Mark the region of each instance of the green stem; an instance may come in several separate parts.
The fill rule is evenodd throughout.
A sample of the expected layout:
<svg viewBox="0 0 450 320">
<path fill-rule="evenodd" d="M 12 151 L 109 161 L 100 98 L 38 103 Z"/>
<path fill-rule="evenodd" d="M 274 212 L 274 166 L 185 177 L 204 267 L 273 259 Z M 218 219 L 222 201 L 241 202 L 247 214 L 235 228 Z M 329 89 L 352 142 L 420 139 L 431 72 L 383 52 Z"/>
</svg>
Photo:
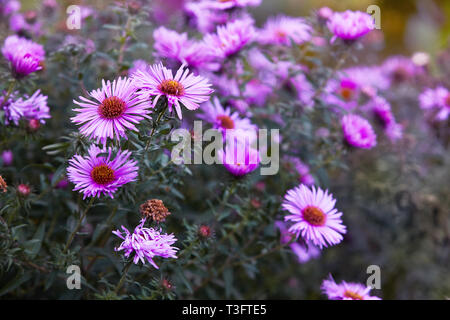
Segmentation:
<svg viewBox="0 0 450 320">
<path fill-rule="evenodd" d="M 131 266 L 133 262 L 131 259 L 126 265 L 123 270 L 123 272 L 122 276 L 119 281 L 114 290 L 114 292 L 116 295 L 122 286 L 127 274 L 129 269 Z"/>
<path fill-rule="evenodd" d="M 88 204 L 87 208 L 85 210 L 81 216 L 78 222 L 76 227 L 69 237 L 69 238 L 66 244 L 63 252 L 66 253 L 75 236 L 81 226 L 82 222 L 86 216 L 88 211 L 92 205 L 94 201 L 95 197 L 92 197 Z"/>
<path fill-rule="evenodd" d="M 9 86 L 9 87 L 5 95 L 4 96 L 2 103 L 0 107 L 2 107 L 6 104 L 14 89 L 17 81 L 14 79 Z"/>
</svg>

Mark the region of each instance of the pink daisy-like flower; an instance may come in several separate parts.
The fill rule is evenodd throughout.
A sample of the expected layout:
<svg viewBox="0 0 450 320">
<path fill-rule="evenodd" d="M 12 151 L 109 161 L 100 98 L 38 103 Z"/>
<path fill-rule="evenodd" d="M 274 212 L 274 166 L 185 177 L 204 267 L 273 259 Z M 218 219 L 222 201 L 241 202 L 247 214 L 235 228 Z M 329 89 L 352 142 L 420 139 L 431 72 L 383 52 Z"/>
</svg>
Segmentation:
<svg viewBox="0 0 450 320">
<path fill-rule="evenodd" d="M 146 220 L 142 219 L 139 225 L 137 225 L 133 233 L 130 233 L 129 230 L 122 226 L 123 231 L 118 230 L 111 232 L 123 240 L 124 240 L 119 247 L 115 248 L 115 251 L 124 251 L 124 256 L 127 257 L 134 253 L 133 261 L 137 265 L 139 261 L 145 264 L 145 258 L 154 268 L 159 269 L 153 259 L 156 257 L 169 258 L 177 258 L 176 253 L 179 249 L 172 246 L 177 240 L 172 234 L 162 234 L 161 230 L 157 230 L 152 228 L 145 228 L 144 224 Z"/>
<path fill-rule="evenodd" d="M 13 35 L 6 38 L 2 50 L 3 56 L 10 62 L 13 75 L 17 78 L 22 78 L 31 73 L 42 69 L 41 63 L 45 57 L 45 53 L 43 46 L 32 41 L 15 35 Z"/>
<path fill-rule="evenodd" d="M 236 177 L 242 177 L 257 169 L 260 162 L 260 156 L 258 151 L 251 146 L 253 135 L 245 137 L 234 135 L 231 138 L 230 134 L 227 138 L 226 146 L 224 150 L 219 150 L 218 155 L 217 155 L 220 161 L 231 174 Z"/>
<path fill-rule="evenodd" d="M 258 41 L 262 44 L 267 44 L 291 46 L 291 41 L 298 45 L 308 41 L 311 39 L 311 27 L 301 18 L 296 18 L 285 16 L 276 16 L 268 19 L 263 29 L 258 32 Z"/>
<path fill-rule="evenodd" d="M 294 254 L 297 256 L 298 262 L 302 264 L 307 262 L 312 259 L 318 258 L 321 252 L 319 248 L 316 247 L 313 243 L 301 241 L 297 241 L 290 244 L 290 247 Z M 276 227 L 280 230 L 281 236 L 280 243 L 285 244 L 291 241 L 293 234 L 289 232 L 287 228 L 285 223 L 280 221 L 275 222 Z"/>
<path fill-rule="evenodd" d="M 84 157 L 76 154 L 69 162 L 69 166 L 67 170 L 69 179 L 75 186 L 74 191 L 79 191 L 85 194 L 83 198 L 90 197 L 99 197 L 103 194 L 114 198 L 113 194 L 122 186 L 135 180 L 138 174 L 138 166 L 135 160 L 130 159 L 131 151 L 123 151 L 119 150 L 113 159 L 112 154 L 113 150 L 104 148 L 102 149 L 92 144 L 88 151 L 88 156 Z M 100 156 L 98 155 L 106 152 L 107 156 Z"/>
<path fill-rule="evenodd" d="M 202 110 L 206 113 L 198 115 L 198 118 L 205 120 L 209 122 L 213 125 L 213 128 L 220 130 L 224 135 L 227 130 L 251 130 L 256 131 L 257 127 L 247 118 L 240 118 L 238 112 L 232 112 L 229 107 L 225 109 L 219 101 L 218 97 L 214 97 L 213 102 L 208 102 L 203 105 Z"/>
<path fill-rule="evenodd" d="M 218 7 L 219 3 L 214 3 L 210 1 L 201 1 L 199 2 L 185 2 L 184 6 L 184 10 L 186 14 L 190 19 L 193 25 L 202 33 L 206 33 L 213 32 L 216 26 L 220 24 L 225 24 L 228 20 L 228 16 L 227 12 L 223 11 Z"/>
<path fill-rule="evenodd" d="M 345 110 L 350 110 L 355 109 L 358 105 L 358 101 L 360 96 L 361 90 L 360 86 L 352 79 L 345 77 L 343 77 L 339 80 L 332 79 L 328 81 L 327 85 L 324 90 L 324 99 L 327 104 L 337 106 Z"/>
<path fill-rule="evenodd" d="M 89 93 L 92 100 L 80 96 L 81 103 L 76 100 L 72 101 L 80 107 L 73 110 L 79 113 L 70 120 L 75 123 L 82 125 L 80 128 L 81 133 L 102 143 L 106 142 L 107 138 L 120 140 L 121 137 L 127 138 L 126 134 L 126 130 L 138 131 L 135 125 L 145 118 L 149 118 L 147 108 L 137 94 L 133 83 L 130 78 L 119 78 L 111 82 L 102 80 L 102 87 Z"/>
<path fill-rule="evenodd" d="M 47 96 L 41 94 L 39 89 L 30 97 L 20 98 L 14 101 L 10 102 L 4 106 L 5 114 L 5 118 L 6 124 L 12 121 L 15 125 L 19 125 L 19 120 L 23 118 L 27 120 L 36 120 L 41 123 L 45 123 L 45 119 L 51 118 L 49 111 L 50 110 L 47 104 Z"/>
<path fill-rule="evenodd" d="M 238 19 L 223 26 L 218 26 L 216 34 L 207 34 L 204 38 L 205 43 L 212 55 L 220 59 L 223 59 L 237 53 L 245 46 L 254 40 L 255 35 L 254 22 L 249 16 L 242 19 Z"/>
<path fill-rule="evenodd" d="M 376 135 L 372 127 L 369 122 L 365 119 L 357 115 L 353 114 L 349 114 L 344 116 L 341 120 L 342 129 L 344 134 L 345 139 L 348 144 L 354 147 L 368 149 L 373 148 L 376 144 Z"/>
<path fill-rule="evenodd" d="M 162 26 L 153 31 L 153 37 L 155 41 L 154 48 L 157 53 L 160 57 L 169 58 L 180 61 L 182 61 L 182 56 L 186 46 L 190 43 L 186 32 L 181 34 L 175 31 L 166 28 Z"/>
<path fill-rule="evenodd" d="M 331 41 L 333 41 L 338 37 L 346 41 L 353 41 L 363 36 L 375 28 L 374 20 L 370 15 L 364 12 L 358 11 L 352 11 L 348 10 L 344 12 L 335 12 L 329 19 L 327 23 L 328 28 L 334 35 Z"/>
<path fill-rule="evenodd" d="M 187 33 L 183 33 L 181 34 L 175 31 L 167 29 L 164 27 L 160 27 L 155 30 L 153 34 L 155 41 L 154 47 L 159 57 L 172 59 L 180 63 L 184 63 L 193 68 L 202 69 L 213 71 L 217 70 L 221 66 L 217 63 L 213 62 L 214 57 L 208 51 L 205 44 L 203 42 L 193 41 L 188 39 Z"/>
<path fill-rule="evenodd" d="M 149 72 L 140 70 L 135 73 L 133 78 L 136 88 L 141 90 L 139 93 L 142 99 L 149 100 L 154 97 L 151 107 L 155 107 L 160 97 L 165 96 L 168 102 L 168 108 L 171 113 L 173 105 L 179 118 L 182 119 L 181 104 L 189 110 L 194 110 L 198 108 L 200 104 L 208 100 L 210 95 L 213 91 L 209 82 L 201 76 L 196 76 L 193 74 L 189 74 L 189 69 L 185 69 L 185 65 L 181 65 L 174 77 L 171 70 L 166 68 L 160 63 L 149 67 Z"/>
<path fill-rule="evenodd" d="M 294 223 L 289 229 L 289 232 L 295 233 L 297 237 L 301 236 L 304 240 L 309 241 L 320 248 L 338 244 L 343 240 L 342 234 L 346 234 L 346 228 L 342 223 L 341 216 L 343 214 L 334 208 L 336 200 L 328 192 L 318 188 L 313 187 L 310 189 L 301 183 L 299 186 L 287 191 L 282 205 L 283 209 L 288 211 L 292 214 L 285 216 L 285 221 L 290 221 Z"/>
<path fill-rule="evenodd" d="M 372 288 L 359 283 L 349 283 L 342 281 L 339 285 L 335 282 L 331 275 L 330 275 L 329 279 L 324 280 L 321 286 L 323 293 L 327 295 L 329 300 L 382 300 L 378 297 L 369 295 L 370 291 Z"/>
</svg>

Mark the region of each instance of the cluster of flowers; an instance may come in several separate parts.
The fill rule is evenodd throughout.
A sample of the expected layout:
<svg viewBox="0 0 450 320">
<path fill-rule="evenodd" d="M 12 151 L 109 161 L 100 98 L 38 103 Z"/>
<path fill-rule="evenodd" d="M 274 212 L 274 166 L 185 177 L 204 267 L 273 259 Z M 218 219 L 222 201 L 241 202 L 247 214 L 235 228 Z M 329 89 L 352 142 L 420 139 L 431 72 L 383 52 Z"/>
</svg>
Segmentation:
<svg viewBox="0 0 450 320">
<path fill-rule="evenodd" d="M 233 176 L 242 177 L 254 171 L 260 164 L 259 153 L 255 148 L 246 148 L 256 140 L 257 125 L 252 122 L 253 110 L 264 106 L 282 87 L 295 91 L 298 105 L 305 110 L 313 109 L 317 98 L 339 117 L 343 140 L 351 148 L 370 149 L 377 145 L 377 135 L 369 121 L 371 117 L 377 119 L 388 139 L 394 143 L 403 137 L 403 125 L 396 120 L 385 92 L 391 87 L 423 73 L 423 68 L 409 58 L 398 56 L 389 58 L 379 66 L 358 66 L 340 70 L 317 91 L 310 79 L 310 69 L 273 52 L 310 43 L 316 46 L 326 46 L 328 38 L 317 35 L 307 19 L 277 15 L 269 18 L 262 28 L 258 28 L 245 7 L 260 5 L 261 0 L 231 0 L 227 1 L 201 0 L 197 1 L 184 1 L 183 10 L 192 26 L 199 31 L 199 37 L 194 38 L 162 26 L 153 31 L 155 58 L 162 62 L 151 65 L 142 60 L 135 60 L 126 77 L 102 81 L 101 87 L 74 101 L 76 115 L 70 120 L 80 126 L 78 131 L 92 141 L 86 155 L 74 155 L 69 161 L 68 178 L 85 198 L 113 197 L 120 187 L 137 180 L 139 167 L 131 151 L 116 147 L 121 139 L 127 139 L 130 131 L 139 131 L 137 126 L 150 116 L 158 105 L 162 105 L 183 121 L 183 108 L 202 111 L 196 116 L 221 132 L 225 141 L 237 138 L 220 153 L 225 167 Z M 290 213 L 276 223 L 281 233 L 281 242 L 289 245 L 301 264 L 319 256 L 324 248 L 341 243 L 347 230 L 332 194 L 316 185 L 316 180 L 307 163 L 297 157 L 287 156 L 282 159 L 299 178 L 299 185 L 287 191 L 281 208 Z M 144 226 L 146 218 L 131 232 L 124 228 L 113 232 L 124 241 L 116 250 L 123 250 L 126 257 L 133 255 L 134 264 L 147 261 L 157 269 L 153 257 L 176 258 L 175 237 Z M 338 41 L 349 47 L 374 28 L 374 21 L 368 14 L 357 11 L 334 12 L 328 8 L 322 8 L 317 13 L 318 22 L 329 32 L 331 46 Z M 2 48 L 2 54 L 10 64 L 11 72 L 16 81 L 44 68 L 45 51 L 42 46 L 32 41 L 14 35 L 7 38 Z M 5 123 L 18 125 L 21 118 L 34 123 L 44 123 L 50 116 L 46 97 L 38 90 L 30 96 L 21 96 L 12 89 L 4 94 L 0 104 L 5 113 Z M 420 105 L 434 120 L 443 121 L 448 119 L 450 107 L 450 91 L 441 86 L 425 90 L 418 98 Z M 12 30 L 38 34 L 40 28 L 32 13 L 19 14 L 20 2 L 0 0 L 0 16 L 8 18 Z M 370 288 L 359 284 L 343 282 L 337 285 L 331 277 L 322 283 L 323 292 L 331 299 L 379 299 L 369 295 Z M 45 0 L 44 7 L 53 8 L 58 4 L 53 0 Z M 93 14 L 84 7 L 83 17 Z M 232 135 L 233 130 L 239 130 L 241 136 Z M 217 95 L 211 98 L 213 86 Z M 282 125 L 282 119 L 271 119 Z M 111 140 L 115 147 L 106 147 Z M 8 159 L 9 154 L 2 154 L 3 159 Z M 241 60 L 243 51 L 247 58 Z M 66 43 L 77 40 L 66 39 Z"/>
<path fill-rule="evenodd" d="M 49 108 L 47 104 L 47 96 L 41 94 L 40 90 L 35 91 L 31 96 L 26 95 L 20 96 L 19 92 L 13 90 L 15 82 L 13 82 L 8 92 L 4 92 L 0 102 L 1 109 L 5 111 L 5 125 L 12 123 L 18 126 L 20 119 L 28 120 L 29 128 L 34 130 L 40 127 L 40 123 L 45 123 L 45 120 L 50 118 Z M 2 50 L 3 57 L 10 63 L 11 72 L 15 79 L 21 79 L 34 72 L 41 70 L 45 56 L 45 52 L 42 46 L 30 40 L 14 35 L 6 37 Z"/>
</svg>

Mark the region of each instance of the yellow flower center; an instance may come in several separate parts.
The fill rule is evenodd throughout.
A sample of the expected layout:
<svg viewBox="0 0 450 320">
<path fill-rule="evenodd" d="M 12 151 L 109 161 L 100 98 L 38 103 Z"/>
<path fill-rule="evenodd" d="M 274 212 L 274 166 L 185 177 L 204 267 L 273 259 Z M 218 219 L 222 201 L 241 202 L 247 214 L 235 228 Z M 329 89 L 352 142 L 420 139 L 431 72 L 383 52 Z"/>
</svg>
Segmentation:
<svg viewBox="0 0 450 320">
<path fill-rule="evenodd" d="M 344 294 L 344 296 L 353 300 L 364 300 L 362 296 L 354 292 L 347 290 L 346 290 Z"/>
<path fill-rule="evenodd" d="M 181 96 L 184 94 L 185 90 L 182 84 L 179 82 L 175 80 L 163 80 L 159 86 L 158 85 L 158 89 L 166 95 Z"/>
</svg>

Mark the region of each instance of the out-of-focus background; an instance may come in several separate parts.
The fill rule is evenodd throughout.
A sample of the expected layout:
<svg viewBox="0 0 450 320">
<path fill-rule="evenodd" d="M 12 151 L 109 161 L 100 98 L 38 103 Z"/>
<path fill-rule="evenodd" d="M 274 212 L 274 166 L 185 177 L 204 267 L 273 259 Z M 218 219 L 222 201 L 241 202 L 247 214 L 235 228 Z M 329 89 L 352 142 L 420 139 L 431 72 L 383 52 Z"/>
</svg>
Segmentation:
<svg viewBox="0 0 450 320">
<path fill-rule="evenodd" d="M 425 51 L 433 54 L 444 48 L 449 41 L 450 33 L 450 0 L 404 0 L 400 1 L 376 0 L 263 0 L 262 5 L 251 10 L 259 25 L 263 24 L 267 17 L 277 12 L 293 16 L 307 16 L 311 11 L 326 6 L 336 11 L 353 10 L 365 11 L 371 5 L 378 5 L 381 10 L 381 27 L 384 39 L 383 55 L 398 54 L 409 54 L 415 51 Z M 63 4 L 63 7 L 78 3 L 99 7 L 103 7 L 113 1 L 107 0 L 81 1 L 77 0 L 59 0 L 58 3 Z M 38 7 L 42 0 L 22 0 L 22 10 L 30 10 Z M 168 0 L 163 2 L 183 3 L 183 0 Z"/>
</svg>

